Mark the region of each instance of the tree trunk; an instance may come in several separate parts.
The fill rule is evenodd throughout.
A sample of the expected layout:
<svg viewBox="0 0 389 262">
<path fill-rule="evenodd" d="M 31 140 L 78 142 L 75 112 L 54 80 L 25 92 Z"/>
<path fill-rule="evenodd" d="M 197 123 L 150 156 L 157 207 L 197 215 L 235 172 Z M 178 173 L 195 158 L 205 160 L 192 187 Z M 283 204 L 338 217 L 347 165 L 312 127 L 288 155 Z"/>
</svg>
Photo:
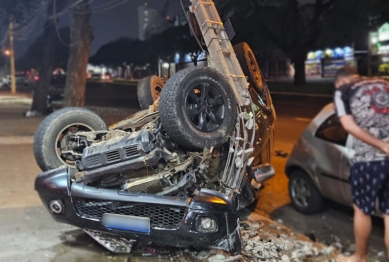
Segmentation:
<svg viewBox="0 0 389 262">
<path fill-rule="evenodd" d="M 294 64 L 295 70 L 294 81 L 294 85 L 297 86 L 301 86 L 306 84 L 305 65 L 306 56 L 306 52 L 304 51 L 302 51 L 297 53 L 293 56 L 292 57 Z"/>
<path fill-rule="evenodd" d="M 49 89 L 51 82 L 52 75 L 54 68 L 54 64 L 55 44 L 57 35 L 56 34 L 56 28 L 51 18 L 53 13 L 53 1 L 48 6 L 47 13 L 49 17 L 45 24 L 44 34 L 43 35 L 44 43 L 42 47 L 43 49 L 43 54 L 42 59 L 43 60 L 39 61 L 41 65 L 41 69 L 39 73 L 40 78 L 39 82 L 35 83 L 34 90 L 33 101 L 31 111 L 35 111 L 41 114 L 48 114 L 47 102 L 47 98 Z M 60 8 L 56 8 L 56 12 L 58 12 Z"/>
<path fill-rule="evenodd" d="M 70 25 L 71 37 L 70 55 L 68 63 L 68 68 L 65 91 L 64 107 L 70 107 L 72 106 L 83 107 L 84 105 L 87 72 L 87 67 L 89 56 L 92 37 L 92 29 L 89 23 L 90 18 L 88 0 L 83 0 L 70 11 Z M 76 0 L 71 0 L 71 5 L 80 1 Z"/>
</svg>

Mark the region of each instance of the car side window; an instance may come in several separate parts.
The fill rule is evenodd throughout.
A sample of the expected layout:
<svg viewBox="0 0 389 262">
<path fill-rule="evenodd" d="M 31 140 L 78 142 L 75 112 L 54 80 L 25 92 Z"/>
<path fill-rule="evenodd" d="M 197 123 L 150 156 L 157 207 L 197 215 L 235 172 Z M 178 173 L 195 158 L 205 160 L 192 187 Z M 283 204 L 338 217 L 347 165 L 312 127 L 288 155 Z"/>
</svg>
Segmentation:
<svg viewBox="0 0 389 262">
<path fill-rule="evenodd" d="M 345 146 L 347 140 L 348 134 L 343 127 L 340 122 L 338 117 L 334 114 L 333 114 L 323 122 L 316 132 L 315 136 L 318 138 L 343 146 Z"/>
</svg>

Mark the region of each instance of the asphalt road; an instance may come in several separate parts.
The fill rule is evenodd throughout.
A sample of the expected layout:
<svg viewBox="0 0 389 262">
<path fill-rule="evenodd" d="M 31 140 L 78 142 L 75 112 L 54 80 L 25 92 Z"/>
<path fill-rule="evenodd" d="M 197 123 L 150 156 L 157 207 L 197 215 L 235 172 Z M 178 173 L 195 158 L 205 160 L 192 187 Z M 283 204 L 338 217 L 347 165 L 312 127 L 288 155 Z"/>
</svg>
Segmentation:
<svg viewBox="0 0 389 262">
<path fill-rule="evenodd" d="M 0 231 L 3 236 L 0 240 L 0 261 L 129 261 L 124 257 L 112 257 L 92 241 L 70 226 L 55 223 L 43 207 L 32 185 L 36 176 L 40 171 L 34 161 L 31 142 L 17 142 L 6 145 L 0 143 L 0 162 L 2 182 L 0 186 Z M 311 216 L 305 216 L 298 213 L 291 208 L 287 190 L 287 179 L 283 170 L 287 158 L 273 156 L 273 164 L 277 173 L 275 177 L 268 182 L 256 207 L 255 212 L 266 215 L 302 233 L 306 233 L 320 241 L 329 244 L 338 238 L 340 242 L 347 250 L 352 242 L 352 214 L 349 209 L 332 204 L 328 205 L 322 213 Z M 275 139 L 275 149 L 289 153 L 294 143 L 309 122 L 324 105 L 332 100 L 328 98 L 322 98 L 273 95 L 277 116 Z M 90 83 L 87 88 L 86 95 L 86 106 L 98 112 L 108 123 L 112 123 L 139 109 L 136 97 L 136 86 Z M 370 261 L 385 261 L 376 254 L 384 249 L 382 220 L 377 220 L 374 227 L 370 251 L 377 260 Z M 147 261 L 147 258 L 132 258 L 131 261 Z M 158 261 L 165 261 L 162 257 Z M 15 111 L 15 115 L 20 113 Z"/>
</svg>

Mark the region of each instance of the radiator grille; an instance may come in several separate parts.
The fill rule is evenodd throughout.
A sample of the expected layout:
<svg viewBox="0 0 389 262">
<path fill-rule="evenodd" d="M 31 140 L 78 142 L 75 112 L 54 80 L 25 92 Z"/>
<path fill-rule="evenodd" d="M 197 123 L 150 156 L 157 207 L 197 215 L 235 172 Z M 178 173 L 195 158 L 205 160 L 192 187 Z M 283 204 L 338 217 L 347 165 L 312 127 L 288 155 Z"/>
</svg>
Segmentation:
<svg viewBox="0 0 389 262">
<path fill-rule="evenodd" d="M 88 168 L 89 167 L 95 167 L 101 165 L 102 163 L 100 155 L 94 155 L 87 157 Z"/>
<path fill-rule="evenodd" d="M 125 153 L 127 158 L 130 157 L 134 156 L 138 156 L 139 154 L 137 147 L 137 145 L 131 145 L 133 146 L 129 146 L 125 148 Z"/>
<path fill-rule="evenodd" d="M 178 227 L 184 218 L 187 207 L 181 207 L 162 205 L 158 205 L 141 203 L 131 202 L 115 201 L 93 200 L 90 199 L 74 198 L 76 214 L 88 219 L 96 219 L 101 221 L 104 213 L 127 215 L 141 217 L 149 217 L 150 221 L 151 227 L 155 227 L 171 229 Z"/>
<path fill-rule="evenodd" d="M 106 153 L 107 163 L 115 162 L 120 160 L 121 159 L 120 155 L 119 150 L 114 150 L 116 151 L 111 151 Z"/>
</svg>

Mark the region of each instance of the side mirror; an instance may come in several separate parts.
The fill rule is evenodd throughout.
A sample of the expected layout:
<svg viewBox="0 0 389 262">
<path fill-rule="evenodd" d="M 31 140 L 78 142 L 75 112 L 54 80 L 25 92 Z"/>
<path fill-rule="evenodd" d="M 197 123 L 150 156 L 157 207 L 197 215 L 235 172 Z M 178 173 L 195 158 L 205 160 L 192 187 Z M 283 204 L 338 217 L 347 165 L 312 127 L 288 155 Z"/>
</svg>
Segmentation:
<svg viewBox="0 0 389 262">
<path fill-rule="evenodd" d="M 274 176 L 275 175 L 275 171 L 272 165 L 268 164 L 263 164 L 265 165 L 260 165 L 252 168 L 252 173 L 253 177 L 257 183 L 263 183 Z"/>
</svg>

